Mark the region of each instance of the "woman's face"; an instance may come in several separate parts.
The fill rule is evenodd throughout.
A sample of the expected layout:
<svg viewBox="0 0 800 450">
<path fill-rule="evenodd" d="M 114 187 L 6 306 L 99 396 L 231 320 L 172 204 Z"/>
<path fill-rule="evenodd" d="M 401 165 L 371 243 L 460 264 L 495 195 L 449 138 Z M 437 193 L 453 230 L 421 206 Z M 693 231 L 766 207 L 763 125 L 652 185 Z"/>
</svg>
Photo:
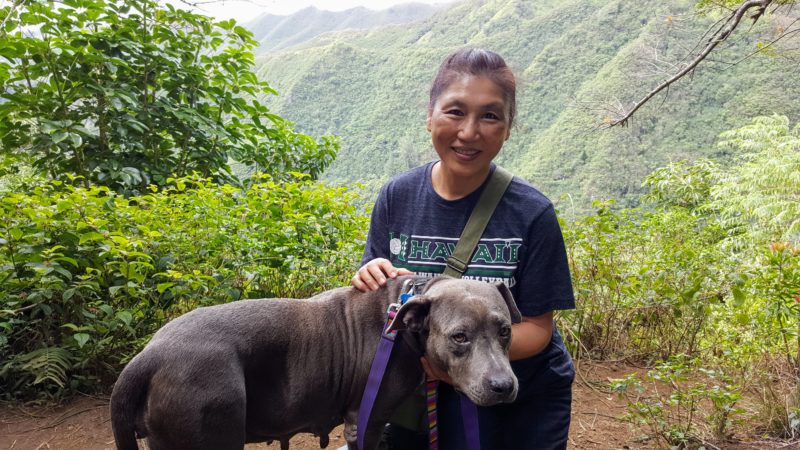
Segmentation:
<svg viewBox="0 0 800 450">
<path fill-rule="evenodd" d="M 506 105 L 501 88 L 488 77 L 464 75 L 452 82 L 436 101 L 427 118 L 428 129 L 431 134 L 434 147 L 446 172 L 457 177 L 468 177 L 485 176 L 488 172 L 491 162 L 499 152 L 510 133 L 510 105 Z"/>
</svg>

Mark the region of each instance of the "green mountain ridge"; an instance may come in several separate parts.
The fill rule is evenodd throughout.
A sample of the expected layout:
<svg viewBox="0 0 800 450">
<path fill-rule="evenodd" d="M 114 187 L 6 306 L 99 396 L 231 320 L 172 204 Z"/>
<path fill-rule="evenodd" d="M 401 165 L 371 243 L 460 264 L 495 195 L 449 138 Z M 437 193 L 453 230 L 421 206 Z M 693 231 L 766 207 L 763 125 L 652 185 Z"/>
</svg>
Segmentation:
<svg viewBox="0 0 800 450">
<path fill-rule="evenodd" d="M 322 10 L 310 6 L 288 16 L 265 14 L 243 25 L 254 33 L 254 37 L 260 44 L 256 51 L 260 54 L 264 54 L 302 43 L 325 33 L 353 29 L 367 29 L 389 25 L 419 21 L 427 18 L 445 6 L 419 3 L 407 3 L 376 11 L 361 6 L 338 12 Z"/>
<path fill-rule="evenodd" d="M 712 146 L 720 132 L 746 124 L 754 115 L 784 114 L 794 122 L 800 117 L 800 77 L 785 75 L 798 72 L 797 58 L 756 55 L 734 65 L 711 61 L 698 68 L 691 81 L 683 80 L 672 87 L 665 102 L 661 95 L 642 108 L 626 128 L 600 129 L 608 107 L 634 102 L 665 78 L 672 68 L 665 63 L 681 59 L 715 19 L 694 17 L 694 1 L 684 0 L 628 2 L 622 1 L 564 0 L 556 2 L 529 2 L 518 0 L 473 0 L 454 5 L 421 22 L 369 30 L 331 33 L 258 59 L 259 74 L 281 93 L 269 101 L 273 109 L 308 134 L 335 134 L 342 137 L 342 151 L 323 177 L 333 182 L 380 182 L 392 175 L 435 158 L 424 124 L 430 83 L 442 58 L 456 49 L 468 46 L 486 47 L 501 53 L 519 76 L 518 118 L 498 162 L 542 189 L 549 197 L 579 211 L 587 209 L 593 199 L 617 198 L 622 206 L 637 205 L 643 175 L 673 160 L 707 156 L 725 160 L 732 156 Z M 770 39 L 776 25 L 767 16 L 750 31 L 738 30 L 729 44 L 714 55 L 714 61 L 735 61 L 754 50 L 758 39 Z M 784 41 L 783 49 L 797 47 L 798 37 Z M 657 53 L 659 60 L 642 58 Z"/>
</svg>

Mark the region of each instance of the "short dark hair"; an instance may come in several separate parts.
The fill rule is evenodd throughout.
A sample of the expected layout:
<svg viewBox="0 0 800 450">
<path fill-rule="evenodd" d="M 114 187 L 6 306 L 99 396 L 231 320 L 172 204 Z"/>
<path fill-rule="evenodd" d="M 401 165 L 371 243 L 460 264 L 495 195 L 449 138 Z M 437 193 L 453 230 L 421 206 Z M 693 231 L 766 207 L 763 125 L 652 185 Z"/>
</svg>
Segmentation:
<svg viewBox="0 0 800 450">
<path fill-rule="evenodd" d="M 502 90 L 504 99 L 510 105 L 509 125 L 513 124 L 513 120 L 516 114 L 516 80 L 514 74 L 501 56 L 495 52 L 479 48 L 465 48 L 450 55 L 443 61 L 431 86 L 428 110 L 432 111 L 439 96 L 448 88 L 451 83 L 462 75 L 483 76 L 489 78 Z"/>
</svg>

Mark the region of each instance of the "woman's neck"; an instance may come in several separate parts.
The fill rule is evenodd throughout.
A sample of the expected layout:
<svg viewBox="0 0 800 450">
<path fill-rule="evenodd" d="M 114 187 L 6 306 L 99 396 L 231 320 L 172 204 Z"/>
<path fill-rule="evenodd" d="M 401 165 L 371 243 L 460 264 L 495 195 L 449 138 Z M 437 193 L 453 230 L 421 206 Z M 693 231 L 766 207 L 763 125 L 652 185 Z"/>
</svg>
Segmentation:
<svg viewBox="0 0 800 450">
<path fill-rule="evenodd" d="M 465 197 L 480 187 L 486 179 L 490 171 L 490 166 L 485 170 L 469 176 L 458 175 L 446 169 L 440 161 L 434 164 L 431 175 L 433 189 L 438 195 L 446 200 L 457 200 Z"/>
</svg>

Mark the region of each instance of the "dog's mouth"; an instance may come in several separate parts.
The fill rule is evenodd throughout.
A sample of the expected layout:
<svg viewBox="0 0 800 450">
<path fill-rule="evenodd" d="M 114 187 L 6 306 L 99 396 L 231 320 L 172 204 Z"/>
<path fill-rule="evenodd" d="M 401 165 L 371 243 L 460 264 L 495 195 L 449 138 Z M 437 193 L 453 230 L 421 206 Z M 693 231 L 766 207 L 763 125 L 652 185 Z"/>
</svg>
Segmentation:
<svg viewBox="0 0 800 450">
<path fill-rule="evenodd" d="M 454 386 L 455 391 L 466 396 L 470 400 L 477 405 L 483 407 L 488 407 L 503 403 L 511 403 L 517 398 L 518 389 L 515 382 L 514 388 L 510 391 L 506 392 L 495 392 L 491 390 L 471 386 L 466 389 L 461 389 L 460 387 Z"/>
</svg>

